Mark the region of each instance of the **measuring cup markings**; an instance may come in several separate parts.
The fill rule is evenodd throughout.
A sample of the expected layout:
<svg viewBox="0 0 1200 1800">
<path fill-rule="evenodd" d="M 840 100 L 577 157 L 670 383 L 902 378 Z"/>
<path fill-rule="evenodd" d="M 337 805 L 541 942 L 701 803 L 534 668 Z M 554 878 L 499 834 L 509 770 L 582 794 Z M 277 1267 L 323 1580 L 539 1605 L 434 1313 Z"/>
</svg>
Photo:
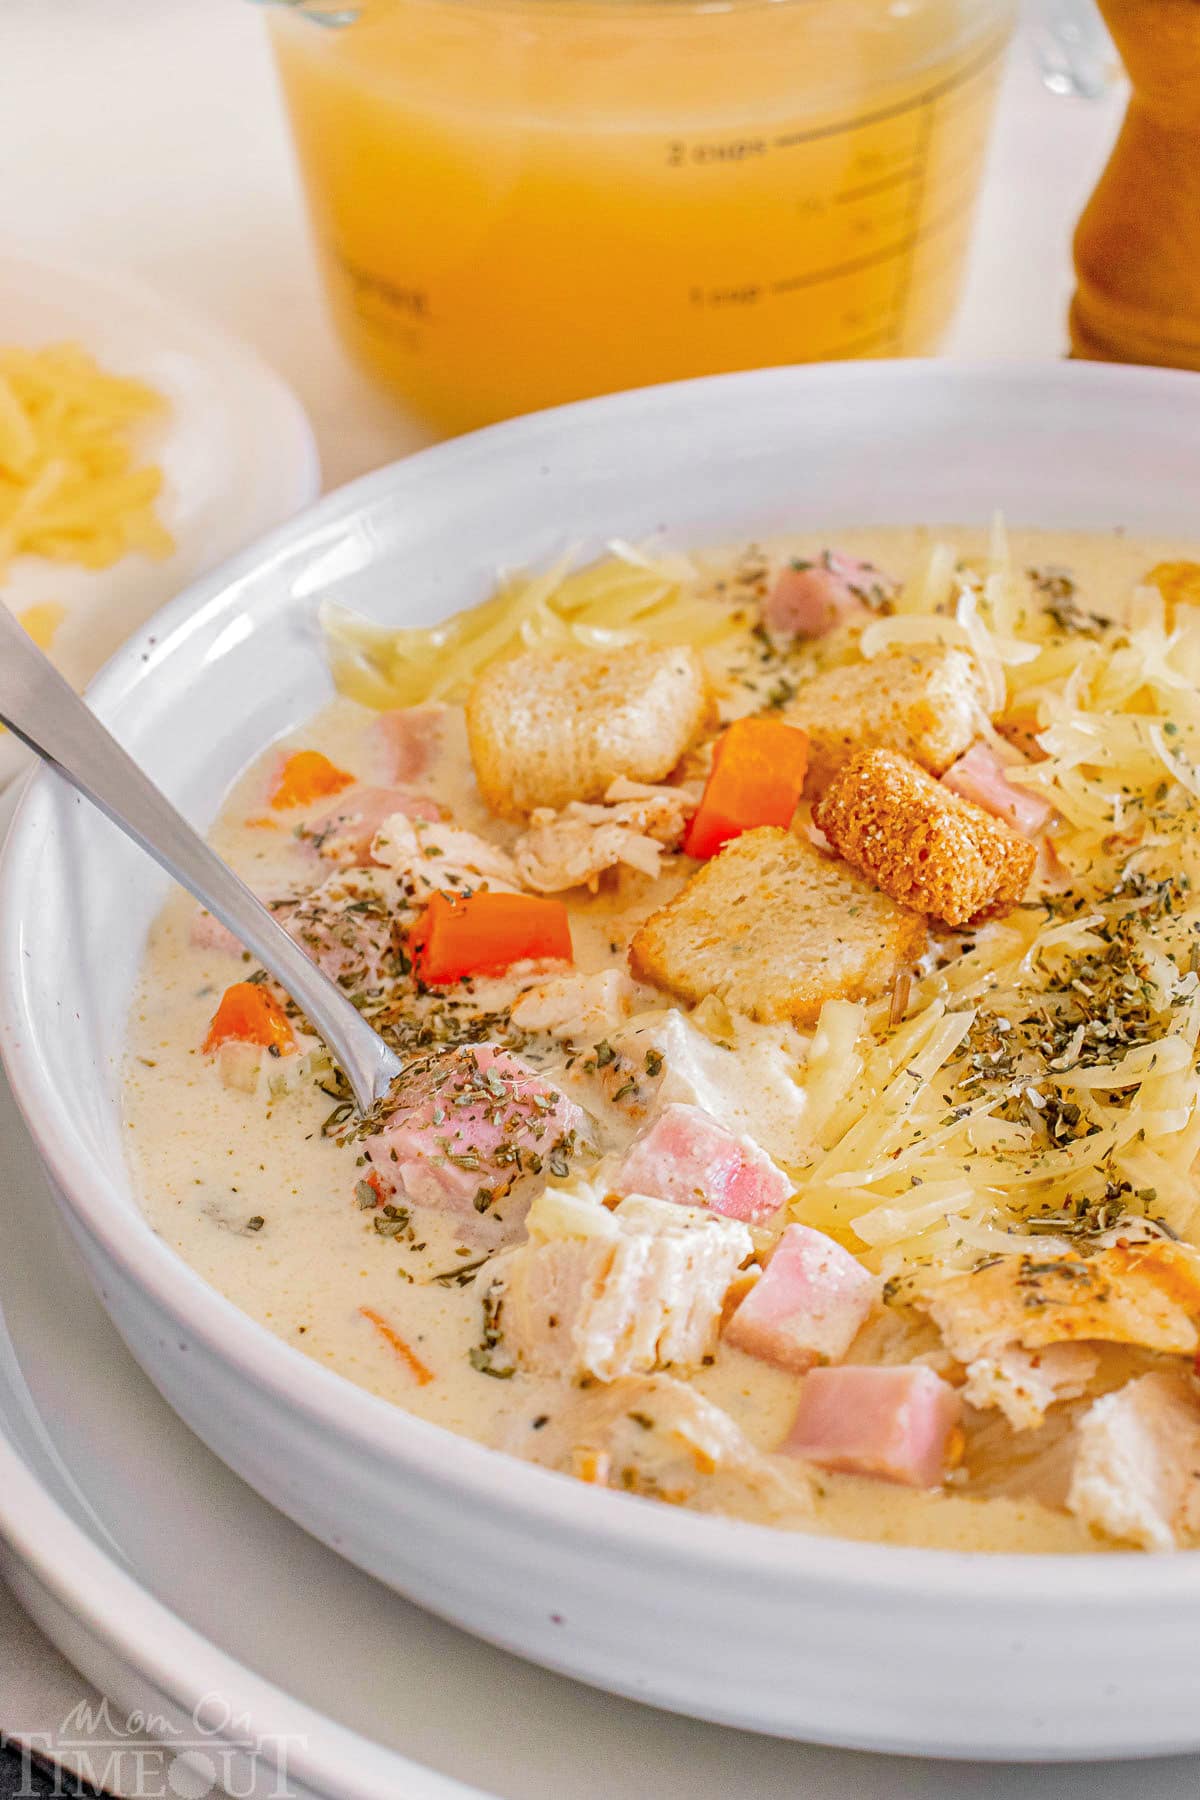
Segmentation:
<svg viewBox="0 0 1200 1800">
<path fill-rule="evenodd" d="M 873 90 L 878 102 L 835 117 L 770 118 L 785 82 L 744 126 L 668 133 L 654 119 L 670 106 L 696 117 L 690 90 L 673 90 L 608 114 L 514 107 L 511 91 L 460 104 L 410 78 L 356 114 L 348 113 L 352 62 L 335 69 L 335 51 L 308 46 L 280 60 L 311 188 L 317 239 L 339 323 L 367 362 L 449 428 L 599 390 L 735 367 L 840 356 L 928 350 L 952 308 L 986 122 L 1006 34 L 989 27 L 987 37 L 943 56 L 933 75 Z M 343 120 L 337 156 L 327 148 L 335 103 Z"/>
</svg>

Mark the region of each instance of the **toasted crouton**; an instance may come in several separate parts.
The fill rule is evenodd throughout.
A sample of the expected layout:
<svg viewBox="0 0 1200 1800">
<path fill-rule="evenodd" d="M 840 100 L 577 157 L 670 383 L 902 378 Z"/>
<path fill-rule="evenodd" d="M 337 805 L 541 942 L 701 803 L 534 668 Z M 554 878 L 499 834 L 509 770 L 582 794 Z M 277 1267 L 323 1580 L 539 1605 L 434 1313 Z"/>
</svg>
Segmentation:
<svg viewBox="0 0 1200 1800">
<path fill-rule="evenodd" d="M 702 868 L 673 901 L 652 915 L 634 936 L 629 957 L 636 975 L 694 1003 L 711 993 L 755 1019 L 814 1023 L 826 999 L 871 997 L 885 991 L 901 968 L 921 954 L 927 940 L 924 921 L 885 897 L 856 873 L 783 829 L 762 828 L 743 833 Z"/>
<path fill-rule="evenodd" d="M 533 651 L 487 666 L 476 679 L 465 702 L 470 748 L 480 789 L 491 810 L 504 817 L 521 817 L 540 807 L 561 808 L 573 801 L 599 802 L 617 777 L 653 784 L 669 774 L 710 716 L 711 701 L 702 662 L 691 648 L 636 644 L 607 650 Z"/>
<path fill-rule="evenodd" d="M 1031 842 L 1002 821 L 945 788 L 908 757 L 878 748 L 857 757 L 840 770 L 814 808 L 813 817 L 836 851 L 900 904 L 957 926 L 1010 908 L 1020 900 L 1034 869 L 1038 852 Z"/>
<path fill-rule="evenodd" d="M 932 774 L 939 775 L 968 749 L 976 735 L 982 694 L 972 662 L 961 650 L 932 645 L 828 670 L 802 686 L 783 716 L 806 731 L 809 741 L 807 793 L 819 794 L 840 766 L 864 750 L 881 747 L 903 752 Z"/>
</svg>

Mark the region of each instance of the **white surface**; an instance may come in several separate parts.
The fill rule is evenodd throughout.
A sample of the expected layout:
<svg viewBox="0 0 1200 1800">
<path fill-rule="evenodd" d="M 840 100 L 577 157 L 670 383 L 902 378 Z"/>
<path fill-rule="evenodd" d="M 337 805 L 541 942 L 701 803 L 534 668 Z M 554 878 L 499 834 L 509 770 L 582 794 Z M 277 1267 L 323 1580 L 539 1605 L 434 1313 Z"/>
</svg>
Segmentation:
<svg viewBox="0 0 1200 1800">
<path fill-rule="evenodd" d="M 264 1742 L 258 1793 L 280 1800 L 303 1793 L 329 1800 L 595 1800 L 727 1800 L 734 1794 L 777 1800 L 965 1800 L 1195 1800 L 1195 1759 L 1070 1769 L 923 1763 L 806 1747 L 693 1722 L 598 1694 L 476 1642 L 386 1592 L 274 1512 L 195 1442 L 140 1373 L 104 1316 L 57 1224 L 45 1180 L 0 1076 L 0 1139 L 5 1155 L 5 1255 L 0 1261 L 0 1493 L 21 1506 L 22 1532 L 0 1555 L 0 1571 L 90 1678 L 87 1685 L 10 1613 L 0 1582 L 0 1719 L 13 1735 L 61 1756 L 67 1736 L 82 1737 L 73 1764 L 96 1774 L 112 1755 L 112 1730 L 64 1731 L 64 1721 L 101 1686 L 113 1697 L 108 1717 L 123 1732 L 133 1711 L 168 1716 L 174 1727 L 164 1759 L 147 1763 L 140 1783 L 129 1750 L 109 1772 L 130 1799 L 169 1793 L 171 1759 L 196 1738 L 190 1714 L 206 1692 L 249 1721 L 250 1738 L 287 1740 L 292 1781 L 275 1785 L 271 1746 Z M 235 1791 L 251 1792 L 243 1763 Z M 198 1746 L 219 1767 L 213 1745 Z"/>
<path fill-rule="evenodd" d="M 0 244 L 0 342 L 34 345 L 77 340 L 107 369 L 146 380 L 166 398 L 170 413 L 138 434 L 139 458 L 159 463 L 164 479 L 158 514 L 175 539 L 174 554 L 160 560 L 134 554 L 99 572 L 31 557 L 18 557 L 3 574 L 3 599 L 15 612 L 39 601 L 57 601 L 66 614 L 53 639 L 52 656 L 65 676 L 83 686 L 123 640 L 181 588 L 313 499 L 321 484 L 311 429 L 291 391 L 254 353 L 181 305 L 165 302 L 137 281 L 11 252 Z M 30 759 L 21 744 L 0 734 L 0 783 Z"/>
<path fill-rule="evenodd" d="M 124 1162 L 118 1064 L 144 930 L 162 894 L 140 854 L 50 777 L 38 776 L 22 805 L 0 874 L 0 1049 L 104 1303 L 142 1365 L 191 1427 L 259 1491 L 333 1547 L 409 1596 L 499 1643 L 603 1686 L 706 1717 L 818 1740 L 940 1754 L 1075 1756 L 1191 1748 L 1200 1743 L 1190 1649 L 1200 1602 L 1200 1557 L 971 1557 L 810 1538 L 657 1508 L 503 1459 L 350 1386 L 239 1313 L 168 1250 L 139 1213 Z M 311 620 L 318 594 L 331 588 L 373 617 L 415 624 L 479 598 L 499 567 L 547 563 L 571 542 L 585 555 L 612 535 L 680 544 L 834 526 L 865 517 L 879 524 L 943 517 L 984 524 L 997 506 L 1022 524 L 1186 532 L 1200 475 L 1200 378 L 1163 372 L 1070 364 L 999 367 L 900 363 L 769 371 L 612 398 L 520 421 L 424 453 L 347 489 L 183 597 L 109 666 L 92 695 L 137 758 L 193 816 L 208 819 L 234 770 L 325 698 L 329 678 Z M 720 518 L 711 513 L 712 473 L 720 471 Z"/>
</svg>

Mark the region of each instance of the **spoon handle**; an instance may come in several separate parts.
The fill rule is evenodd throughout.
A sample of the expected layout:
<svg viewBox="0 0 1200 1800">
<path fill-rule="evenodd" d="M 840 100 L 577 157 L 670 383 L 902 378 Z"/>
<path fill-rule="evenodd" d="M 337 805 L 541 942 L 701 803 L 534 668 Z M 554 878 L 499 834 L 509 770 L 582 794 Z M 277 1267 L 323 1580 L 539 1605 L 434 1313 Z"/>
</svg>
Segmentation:
<svg viewBox="0 0 1200 1800">
<path fill-rule="evenodd" d="M 0 721 L 98 808 L 233 932 L 302 1008 L 346 1074 L 362 1111 L 382 1096 L 400 1069 L 399 1061 L 334 984 L 310 960 L 233 870 L 207 845 L 97 719 L 0 601 Z"/>
</svg>

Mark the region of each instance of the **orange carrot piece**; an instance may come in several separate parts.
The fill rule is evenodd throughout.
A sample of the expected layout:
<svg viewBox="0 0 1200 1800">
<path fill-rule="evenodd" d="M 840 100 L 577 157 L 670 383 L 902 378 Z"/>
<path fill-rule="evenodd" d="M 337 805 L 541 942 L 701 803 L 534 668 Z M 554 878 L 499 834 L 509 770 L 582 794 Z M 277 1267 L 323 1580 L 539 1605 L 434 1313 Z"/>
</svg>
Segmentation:
<svg viewBox="0 0 1200 1800">
<path fill-rule="evenodd" d="M 579 1480 L 585 1483 L 597 1485 L 607 1485 L 611 1466 L 611 1459 L 608 1452 L 580 1446 L 572 1451 L 572 1474 Z"/>
<path fill-rule="evenodd" d="M 245 827 L 255 829 L 267 829 L 276 831 L 283 829 L 280 822 L 266 816 L 256 816 L 245 819 Z"/>
<path fill-rule="evenodd" d="M 416 975 L 427 986 L 449 985 L 468 976 L 499 973 L 522 960 L 573 960 L 568 914 L 562 901 L 534 896 L 483 891 L 466 896 L 435 892 L 409 939 Z"/>
<path fill-rule="evenodd" d="M 434 1379 L 434 1375 L 390 1324 L 374 1309 L 364 1306 L 359 1309 L 361 1315 L 371 1323 L 390 1346 L 406 1364 L 419 1385 L 425 1385 Z"/>
<path fill-rule="evenodd" d="M 728 842 L 750 829 L 763 826 L 788 827 L 798 804 L 807 772 L 808 742 L 805 732 L 775 719 L 751 717 L 733 722 L 715 748 L 713 765 L 699 806 L 682 845 L 687 854 L 702 860 L 713 856 Z"/>
<path fill-rule="evenodd" d="M 296 1047 L 291 1026 L 283 1008 L 260 983 L 238 982 L 226 990 L 212 1019 L 203 1047 L 205 1053 L 212 1052 L 226 1041 L 237 1040 L 259 1045 L 282 1055 L 294 1053 Z"/>
<path fill-rule="evenodd" d="M 354 783 L 356 777 L 335 765 L 320 751 L 302 750 L 287 755 L 270 785 L 269 802 L 277 810 L 311 803 L 318 799 L 335 795 Z"/>
</svg>

